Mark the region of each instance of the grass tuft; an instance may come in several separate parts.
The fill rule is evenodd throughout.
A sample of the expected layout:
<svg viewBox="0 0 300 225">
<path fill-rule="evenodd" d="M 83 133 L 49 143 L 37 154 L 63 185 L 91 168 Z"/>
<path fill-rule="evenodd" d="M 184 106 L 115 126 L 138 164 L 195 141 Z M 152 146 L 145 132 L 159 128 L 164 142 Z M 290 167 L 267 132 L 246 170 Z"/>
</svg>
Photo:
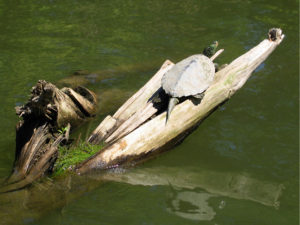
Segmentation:
<svg viewBox="0 0 300 225">
<path fill-rule="evenodd" d="M 75 146 L 60 146 L 58 150 L 58 157 L 55 163 L 53 172 L 52 177 L 64 174 L 66 171 L 70 171 L 78 164 L 82 162 L 93 155 L 98 152 L 103 148 L 103 144 L 101 145 L 93 145 L 83 142 L 81 142 L 81 143 Z"/>
</svg>

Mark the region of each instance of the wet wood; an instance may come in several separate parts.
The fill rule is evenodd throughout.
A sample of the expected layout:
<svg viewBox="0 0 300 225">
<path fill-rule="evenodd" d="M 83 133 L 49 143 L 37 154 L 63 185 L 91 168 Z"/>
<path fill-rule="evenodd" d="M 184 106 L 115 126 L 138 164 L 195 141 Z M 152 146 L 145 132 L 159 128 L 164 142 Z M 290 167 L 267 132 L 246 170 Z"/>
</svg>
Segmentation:
<svg viewBox="0 0 300 225">
<path fill-rule="evenodd" d="M 122 138 L 122 132 L 115 138 L 113 143 L 109 145 L 104 149 L 78 166 L 76 171 L 80 174 L 96 169 L 103 169 L 112 168 L 141 161 L 158 152 L 176 144 L 184 138 L 204 119 L 219 105 L 233 96 L 245 83 L 253 72 L 273 51 L 281 42 L 284 37 L 280 29 L 271 29 L 268 34 L 269 38 L 264 40 L 255 47 L 233 61 L 228 66 L 217 72 L 213 83 L 206 91 L 204 97 L 199 103 L 188 99 L 175 107 L 169 120 L 167 126 L 165 122 L 166 115 L 165 111 L 157 115 L 134 130 Z M 122 123 L 141 108 L 147 105 L 152 95 L 160 88 L 161 78 L 164 72 L 171 68 L 171 63 L 167 60 L 167 67 L 162 66 L 163 70 L 158 71 L 159 76 L 156 75 L 139 91 L 122 106 L 113 117 L 117 121 L 117 125 Z M 107 136 L 99 138 L 101 140 L 107 138 Z M 116 126 L 114 126 L 113 130 L 116 130 Z"/>
</svg>

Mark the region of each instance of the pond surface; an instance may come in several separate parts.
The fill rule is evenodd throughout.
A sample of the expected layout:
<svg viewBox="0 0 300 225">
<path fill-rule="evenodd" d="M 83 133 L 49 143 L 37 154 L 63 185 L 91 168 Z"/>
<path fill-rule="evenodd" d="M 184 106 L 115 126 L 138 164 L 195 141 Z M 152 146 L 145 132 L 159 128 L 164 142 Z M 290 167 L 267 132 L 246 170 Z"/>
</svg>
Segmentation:
<svg viewBox="0 0 300 225">
<path fill-rule="evenodd" d="M 25 204 L 15 205 L 0 194 L 1 221 L 11 221 L 22 224 L 138 224 L 173 224 L 207 224 L 216 225 L 235 224 L 298 225 L 299 197 L 298 191 L 299 146 L 298 95 L 299 73 L 299 1 L 295 0 L 252 0 L 205 0 L 201 1 L 191 0 L 140 1 L 136 0 L 88 1 L 71 0 L 67 1 L 43 0 L 28 1 L 16 0 L 0 0 L 0 93 L 1 97 L 0 118 L 0 179 L 9 176 L 14 158 L 15 140 L 15 125 L 18 119 L 13 109 L 27 100 L 30 89 L 40 78 L 60 86 L 81 84 L 95 91 L 99 97 L 99 115 L 77 132 L 85 138 L 107 114 L 111 114 L 149 79 L 166 59 L 176 62 L 190 55 L 201 52 L 206 45 L 217 39 L 225 51 L 219 58 L 220 63 L 230 62 L 265 38 L 269 28 L 281 27 L 286 36 L 283 42 L 255 72 L 242 89 L 224 105 L 202 123 L 200 127 L 179 146 L 127 172 L 109 175 L 104 178 L 92 178 L 91 185 L 87 187 L 87 182 L 79 182 L 74 192 L 81 193 L 56 207 L 41 214 L 42 205 L 38 203 L 29 206 Z M 39 200 L 47 202 L 49 190 L 40 188 Z M 78 70 L 87 75 L 71 75 Z M 60 194 L 50 195 L 54 199 L 60 199 Z"/>
</svg>

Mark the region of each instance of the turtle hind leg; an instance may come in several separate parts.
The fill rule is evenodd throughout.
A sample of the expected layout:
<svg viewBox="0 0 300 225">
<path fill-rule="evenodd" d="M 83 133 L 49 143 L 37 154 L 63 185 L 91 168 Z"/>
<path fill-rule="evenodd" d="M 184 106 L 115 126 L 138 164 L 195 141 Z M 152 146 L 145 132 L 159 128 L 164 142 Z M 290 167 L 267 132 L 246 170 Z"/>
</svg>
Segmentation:
<svg viewBox="0 0 300 225">
<path fill-rule="evenodd" d="M 220 65 L 216 63 L 214 63 L 215 68 L 215 72 L 217 72 L 223 69 L 227 66 L 228 66 L 228 64 L 224 64 Z"/>
<path fill-rule="evenodd" d="M 191 101 L 192 101 L 194 105 L 196 105 L 200 104 L 205 94 L 205 91 L 203 92 L 192 96 Z"/>
<path fill-rule="evenodd" d="M 197 99 L 202 99 L 204 96 L 204 92 L 200 93 L 192 96 Z"/>
<path fill-rule="evenodd" d="M 166 125 L 167 123 L 169 118 L 172 111 L 177 104 L 178 104 L 179 100 L 178 98 L 172 97 L 171 97 L 169 101 L 167 112 L 166 119 Z"/>
</svg>

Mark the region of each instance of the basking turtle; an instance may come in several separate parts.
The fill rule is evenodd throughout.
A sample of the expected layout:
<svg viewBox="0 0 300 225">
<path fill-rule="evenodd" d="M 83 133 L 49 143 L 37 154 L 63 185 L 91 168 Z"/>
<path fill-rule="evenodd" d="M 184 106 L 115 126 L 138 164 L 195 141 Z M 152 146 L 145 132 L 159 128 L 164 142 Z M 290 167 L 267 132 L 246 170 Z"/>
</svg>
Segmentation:
<svg viewBox="0 0 300 225">
<path fill-rule="evenodd" d="M 162 87 L 166 93 L 170 96 L 167 112 L 166 123 L 167 122 L 172 110 L 179 101 L 178 98 L 183 97 L 192 96 L 196 98 L 203 98 L 203 92 L 209 87 L 213 80 L 215 72 L 215 66 L 213 62 L 208 58 L 215 54 L 218 44 L 217 40 L 215 42 L 203 50 L 203 54 L 193 55 L 181 61 L 176 64 L 168 71 L 164 75 L 162 79 Z"/>
</svg>

